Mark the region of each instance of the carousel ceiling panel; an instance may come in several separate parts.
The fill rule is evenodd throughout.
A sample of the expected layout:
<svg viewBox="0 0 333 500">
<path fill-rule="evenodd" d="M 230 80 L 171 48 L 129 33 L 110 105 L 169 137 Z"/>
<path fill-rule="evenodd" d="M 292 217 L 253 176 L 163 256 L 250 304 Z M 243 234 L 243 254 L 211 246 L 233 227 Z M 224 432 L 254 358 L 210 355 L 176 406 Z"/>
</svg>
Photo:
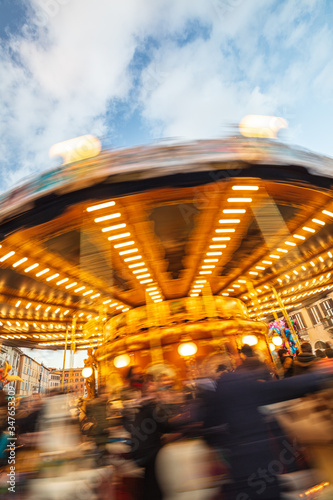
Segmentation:
<svg viewBox="0 0 333 500">
<path fill-rule="evenodd" d="M 256 156 L 239 155 L 240 145 L 224 149 L 226 145 L 216 142 L 195 145 L 193 154 L 189 145 L 174 149 L 160 148 L 120 153 L 104 153 L 96 161 L 74 164 L 66 171 L 65 183 L 37 192 L 32 189 L 24 200 L 30 203 L 25 205 L 14 197 L 5 199 L 4 212 L 7 216 L 0 229 L 3 235 L 0 251 L 0 340 L 24 346 L 63 348 L 66 334 L 75 331 L 77 346 L 98 345 L 102 341 L 104 324 L 113 316 L 121 321 L 135 309 L 146 304 L 162 304 L 182 297 L 197 296 L 210 293 L 244 299 L 253 318 L 267 318 L 277 306 L 272 296 L 272 285 L 276 288 L 288 307 L 294 307 L 313 294 L 324 293 L 332 283 L 331 269 L 333 265 L 333 198 L 322 178 L 307 171 L 304 158 L 298 165 L 289 148 L 276 146 L 270 150 L 257 144 Z M 327 166 L 326 160 L 311 157 L 311 162 Z M 16 199 L 15 211 L 11 204 Z M 253 152 L 253 143 L 247 147 Z"/>
</svg>

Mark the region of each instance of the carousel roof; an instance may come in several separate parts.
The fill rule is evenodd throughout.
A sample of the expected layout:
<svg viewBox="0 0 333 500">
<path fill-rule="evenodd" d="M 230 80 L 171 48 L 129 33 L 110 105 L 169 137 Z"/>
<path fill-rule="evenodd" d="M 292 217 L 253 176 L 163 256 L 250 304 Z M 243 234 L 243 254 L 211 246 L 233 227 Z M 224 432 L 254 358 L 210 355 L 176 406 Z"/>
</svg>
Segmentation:
<svg viewBox="0 0 333 500">
<path fill-rule="evenodd" d="M 330 269 L 333 264 L 332 236 L 333 202 L 331 187 L 332 160 L 270 140 L 236 138 L 222 140 L 136 148 L 102 152 L 98 157 L 64 166 L 44 173 L 0 197 L 0 224 L 1 240 L 0 340 L 5 343 L 25 347 L 64 349 L 66 328 L 74 323 L 77 348 L 100 344 L 103 338 L 103 326 L 112 317 L 142 306 L 149 300 L 157 303 L 200 295 L 208 284 L 213 295 L 240 298 L 247 304 L 250 318 L 267 319 L 279 307 L 272 292 L 272 286 L 279 292 L 287 309 L 292 310 L 316 294 L 326 293 L 333 285 Z"/>
</svg>

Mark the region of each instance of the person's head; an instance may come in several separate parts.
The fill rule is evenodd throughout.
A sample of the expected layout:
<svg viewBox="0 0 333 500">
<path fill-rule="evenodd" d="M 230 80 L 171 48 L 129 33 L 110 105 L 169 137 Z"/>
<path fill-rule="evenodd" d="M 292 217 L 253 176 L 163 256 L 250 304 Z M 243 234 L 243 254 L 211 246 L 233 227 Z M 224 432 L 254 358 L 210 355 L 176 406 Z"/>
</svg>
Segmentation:
<svg viewBox="0 0 333 500">
<path fill-rule="evenodd" d="M 241 356 L 243 359 L 246 358 L 254 357 L 255 355 L 255 353 L 253 349 L 250 345 L 246 344 L 244 344 L 240 350 L 240 354 L 243 356 Z"/>
<path fill-rule="evenodd" d="M 128 370 L 126 378 L 130 386 L 134 388 L 141 389 L 144 379 L 143 374 L 140 367 L 135 365 L 133 365 Z"/>
<path fill-rule="evenodd" d="M 161 390 L 169 390 L 173 388 L 174 386 L 174 379 L 171 377 L 166 373 L 162 373 L 158 378 L 158 389 Z"/>
<path fill-rule="evenodd" d="M 333 357 L 333 349 L 331 348 L 329 348 L 325 350 L 325 353 L 327 357 L 328 358 L 332 359 Z"/>
<path fill-rule="evenodd" d="M 309 342 L 305 342 L 301 344 L 301 352 L 303 353 L 307 353 L 308 355 L 308 353 L 312 354 L 312 347 L 310 343 Z"/>
<path fill-rule="evenodd" d="M 325 352 L 324 351 L 320 349 L 316 349 L 315 353 L 316 355 L 316 357 L 321 358 L 325 358 L 326 356 Z"/>
<path fill-rule="evenodd" d="M 152 374 L 148 374 L 146 375 L 145 375 L 142 389 L 144 394 L 145 393 L 148 397 L 148 395 L 152 395 L 155 393 L 156 389 L 156 383 Z"/>
<path fill-rule="evenodd" d="M 287 349 L 282 348 L 278 350 L 278 355 L 280 359 L 281 359 L 289 355 L 289 353 Z"/>
</svg>

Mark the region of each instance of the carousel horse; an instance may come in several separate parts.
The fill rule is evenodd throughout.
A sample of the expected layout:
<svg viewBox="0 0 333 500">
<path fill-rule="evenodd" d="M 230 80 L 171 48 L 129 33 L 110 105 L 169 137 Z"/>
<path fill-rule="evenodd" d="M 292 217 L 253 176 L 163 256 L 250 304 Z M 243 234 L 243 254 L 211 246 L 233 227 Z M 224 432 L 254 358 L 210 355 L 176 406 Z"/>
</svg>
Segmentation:
<svg viewBox="0 0 333 500">
<path fill-rule="evenodd" d="M 2 368 L 0 368 L 0 382 L 3 382 L 4 386 L 5 385 L 13 381 L 19 381 L 23 382 L 23 379 L 17 375 L 13 375 L 9 374 L 10 371 L 12 367 L 5 360 L 5 366 Z"/>
</svg>

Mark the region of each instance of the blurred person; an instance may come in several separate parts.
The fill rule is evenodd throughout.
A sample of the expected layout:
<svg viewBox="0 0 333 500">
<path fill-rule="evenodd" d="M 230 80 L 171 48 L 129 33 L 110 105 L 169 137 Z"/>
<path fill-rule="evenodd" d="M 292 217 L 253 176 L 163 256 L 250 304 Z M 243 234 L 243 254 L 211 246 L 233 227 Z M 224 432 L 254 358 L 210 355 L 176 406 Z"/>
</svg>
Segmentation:
<svg viewBox="0 0 333 500">
<path fill-rule="evenodd" d="M 210 425 L 220 430 L 215 433 L 215 446 L 219 449 L 227 450 L 227 460 L 231 469 L 233 482 L 225 486 L 219 497 L 224 500 L 281 500 L 280 489 L 277 476 L 285 471 L 286 465 L 295 463 L 297 452 L 286 440 L 283 450 L 276 448 L 266 421 L 265 413 L 259 409 L 263 406 L 301 397 L 320 390 L 324 382 L 333 378 L 333 366 L 307 375 L 278 380 L 260 381 L 255 370 L 239 371 L 225 374 L 218 380 L 214 403 L 208 416 Z"/>
<path fill-rule="evenodd" d="M 290 354 L 288 350 L 286 349 L 280 349 L 278 350 L 278 354 L 283 370 L 283 378 L 287 378 L 292 376 L 293 374 L 293 364 L 294 358 Z"/>
<path fill-rule="evenodd" d="M 103 464 L 108 438 L 108 428 L 107 411 L 108 397 L 105 386 L 101 386 L 98 395 L 93 399 L 87 400 L 85 408 L 86 420 L 92 424 L 87 433 L 93 440 L 96 446 L 98 453 L 96 461 L 97 465 Z"/>
<path fill-rule="evenodd" d="M 326 358 L 326 355 L 324 351 L 320 349 L 316 349 L 315 352 L 316 357 L 321 359 Z"/>
<path fill-rule="evenodd" d="M 333 357 L 333 350 L 332 348 L 329 348 L 325 349 L 325 354 L 328 359 L 332 359 Z"/>
<path fill-rule="evenodd" d="M 263 380 L 272 380 L 272 375 L 268 367 L 264 362 L 260 360 L 258 356 L 252 347 L 248 344 L 244 344 L 240 350 L 240 356 L 242 360 L 241 364 L 236 368 L 235 372 L 249 372 L 247 371 L 255 372 L 258 379 Z"/>
<path fill-rule="evenodd" d="M 311 345 L 308 341 L 301 344 L 300 351 L 294 360 L 293 367 L 293 375 L 298 375 L 305 374 L 314 367 L 319 358 L 318 358 L 313 354 Z"/>
</svg>

